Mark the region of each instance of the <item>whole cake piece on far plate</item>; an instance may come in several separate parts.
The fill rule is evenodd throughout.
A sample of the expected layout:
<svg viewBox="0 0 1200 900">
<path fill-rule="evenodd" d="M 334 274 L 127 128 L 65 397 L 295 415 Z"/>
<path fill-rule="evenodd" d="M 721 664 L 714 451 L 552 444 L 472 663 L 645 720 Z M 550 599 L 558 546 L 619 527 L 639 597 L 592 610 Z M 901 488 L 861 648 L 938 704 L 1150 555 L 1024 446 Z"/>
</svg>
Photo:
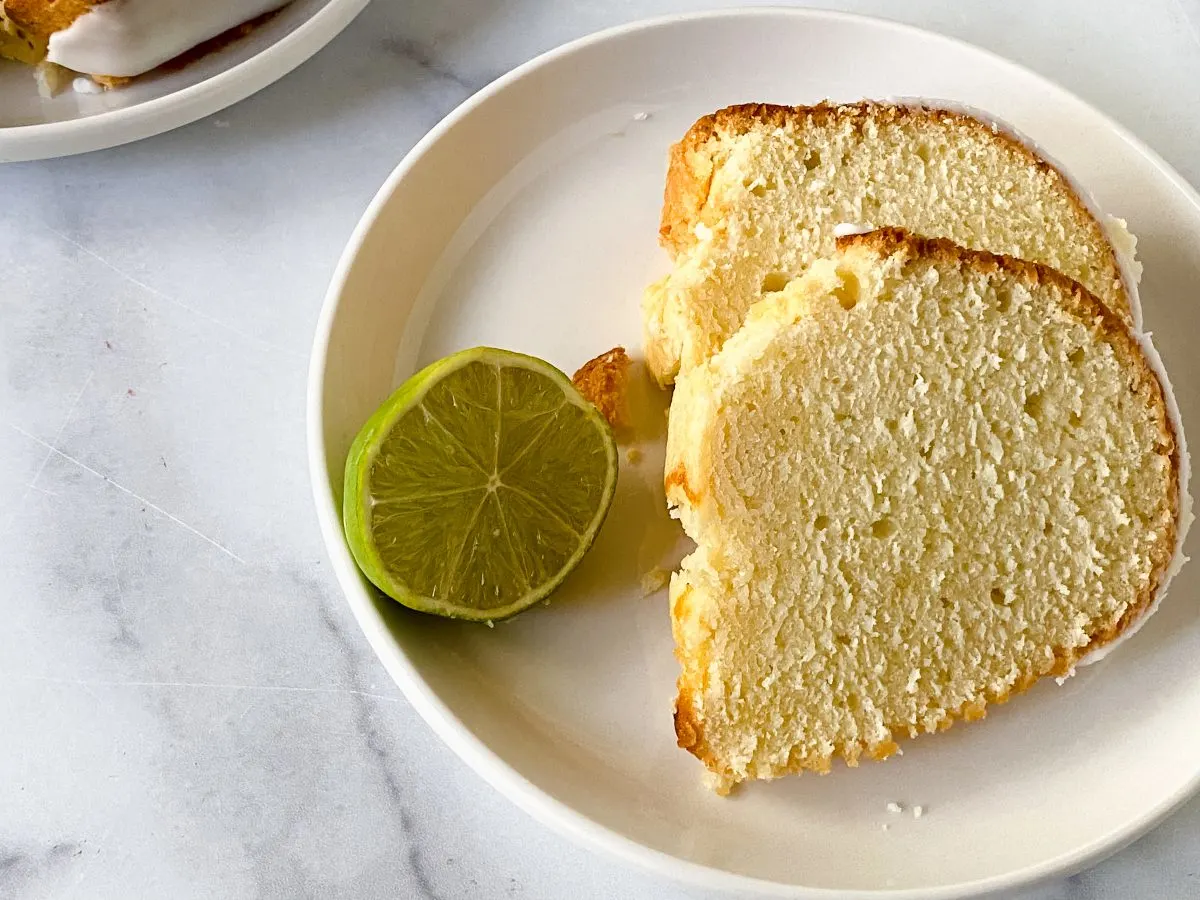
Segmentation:
<svg viewBox="0 0 1200 900">
<path fill-rule="evenodd" d="M 53 91 L 69 76 L 84 75 L 99 87 L 114 87 L 176 59 L 224 35 L 236 36 L 236 29 L 286 5 L 289 0 L 91 0 L 0 0 L 0 56 L 38 67 L 44 83 Z"/>
</svg>

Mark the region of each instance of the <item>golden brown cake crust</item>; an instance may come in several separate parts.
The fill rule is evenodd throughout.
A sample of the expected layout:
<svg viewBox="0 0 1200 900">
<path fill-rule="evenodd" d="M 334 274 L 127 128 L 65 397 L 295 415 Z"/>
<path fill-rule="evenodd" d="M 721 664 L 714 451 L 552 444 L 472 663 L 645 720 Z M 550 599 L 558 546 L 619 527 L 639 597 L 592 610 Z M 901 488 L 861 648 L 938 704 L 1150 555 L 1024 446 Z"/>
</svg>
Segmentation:
<svg viewBox="0 0 1200 900">
<path fill-rule="evenodd" d="M 1052 647 L 1053 659 L 1039 670 L 1023 672 L 1008 691 L 986 690 L 984 699 L 963 705 L 935 724 L 931 731 L 945 731 L 958 720 L 973 721 L 986 717 L 987 704 L 1002 704 L 1032 686 L 1044 675 L 1067 676 L 1079 660 L 1096 649 L 1117 639 L 1151 608 L 1173 559 L 1179 526 L 1180 448 L 1173 423 L 1168 414 L 1164 387 L 1149 364 L 1137 340 L 1124 321 L 1084 287 L 1050 267 L 1007 256 L 964 248 L 948 240 L 915 236 L 895 227 L 837 239 L 839 252 L 862 247 L 883 256 L 901 253 L 912 259 L 923 259 L 967 268 L 984 275 L 1006 272 L 1032 288 L 1042 285 L 1056 286 L 1063 310 L 1092 330 L 1098 339 L 1110 345 L 1130 374 L 1129 390 L 1155 409 L 1160 436 L 1158 452 L 1169 457 L 1168 493 L 1169 525 L 1159 534 L 1151 552 L 1150 580 L 1114 625 L 1091 633 L 1089 644 L 1079 648 Z M 693 695 L 703 687 L 691 681 L 687 665 L 679 679 L 674 721 L 678 744 L 701 760 L 709 771 L 736 782 L 740 777 L 712 755 L 705 738 L 703 722 L 697 711 Z M 874 745 L 864 743 L 844 754 L 847 765 L 857 766 L 861 752 L 874 759 L 884 759 L 900 748 L 893 740 Z M 791 760 L 771 773 L 772 777 L 807 770 L 825 773 L 830 770 L 832 758 Z M 699 488 L 691 483 L 682 461 L 668 470 L 667 491 L 680 486 L 690 501 Z M 906 723 L 886 723 L 895 737 L 916 737 L 920 732 Z M 678 610 L 672 609 L 672 620 L 679 621 Z"/>
<path fill-rule="evenodd" d="M 51 35 L 68 27 L 82 15 L 106 0 L 54 0 L 3 0 L 3 8 L 11 20 L 43 41 L 48 40 Z"/>
<path fill-rule="evenodd" d="M 1012 149 L 1036 168 L 1052 176 L 1061 183 L 1079 220 L 1087 223 L 1106 253 L 1105 264 L 1110 271 L 1122 303 L 1121 314 L 1129 315 L 1130 304 L 1116 255 L 1104 230 L 1064 174 L 1019 139 L 965 113 L 933 107 L 863 101 L 841 105 L 825 102 L 812 106 L 786 106 L 760 103 L 729 106 L 698 119 L 680 141 L 671 148 L 659 231 L 661 244 L 674 256 L 696 241 L 693 230 L 708 199 L 714 173 L 713 159 L 705 147 L 718 133 L 745 134 L 757 126 L 780 127 L 803 122 L 818 125 L 834 121 L 848 121 L 860 131 L 868 121 L 881 125 L 917 122 L 950 121 L 969 128 Z"/>
</svg>

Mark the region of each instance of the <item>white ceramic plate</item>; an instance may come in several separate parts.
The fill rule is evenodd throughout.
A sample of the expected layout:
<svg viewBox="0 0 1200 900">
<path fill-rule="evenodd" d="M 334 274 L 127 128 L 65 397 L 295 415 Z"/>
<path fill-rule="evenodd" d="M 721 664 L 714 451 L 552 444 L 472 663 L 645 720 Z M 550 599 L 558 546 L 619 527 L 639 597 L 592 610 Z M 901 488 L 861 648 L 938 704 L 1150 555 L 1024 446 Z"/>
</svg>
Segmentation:
<svg viewBox="0 0 1200 900">
<path fill-rule="evenodd" d="M 945 898 L 973 895 L 1083 868 L 1139 836 L 1198 786 L 1197 724 L 1200 720 L 1200 625 L 1195 612 L 1200 565 L 1185 569 L 1159 613 L 1125 647 L 1059 687 L 1051 680 L 980 722 L 907 744 L 902 759 L 753 786 L 722 800 L 700 786 L 700 764 L 675 746 L 670 713 L 676 673 L 664 594 L 641 597 L 640 576 L 676 548 L 678 532 L 662 511 L 660 446 L 648 440 L 643 463 L 623 468 L 617 501 L 594 549 L 550 605 L 492 629 L 412 615 L 377 595 L 359 575 L 343 542 L 338 508 L 344 455 L 358 427 L 406 374 L 445 353 L 483 343 L 539 354 L 568 370 L 616 344 L 639 348 L 641 289 L 667 267 L 655 238 L 667 149 L 699 115 L 735 101 L 802 103 L 895 95 L 951 98 L 995 113 L 1039 141 L 1141 236 L 1144 314 L 1173 373 L 1185 420 L 1200 423 L 1200 363 L 1191 342 L 1200 329 L 1200 198 L 1150 150 L 1098 112 L 1036 75 L 978 49 L 900 25 L 827 12 L 769 10 L 664 19 L 611 31 L 563 47 L 513 72 L 464 104 L 414 148 L 381 190 L 351 240 L 327 297 L 312 358 L 309 404 L 310 459 L 320 521 L 338 577 L 368 640 L 410 700 L 453 750 L 532 815 L 592 845 L 689 883 L 795 897 Z M 926 809 L 921 819 L 886 811 L 889 800 Z"/>
<path fill-rule="evenodd" d="M 50 100 L 40 97 L 30 68 L 0 59 L 0 163 L 62 156 L 115 146 L 171 130 L 197 120 L 244 99 L 291 71 L 340 33 L 369 0 L 296 0 L 247 36 L 177 71 L 151 74 L 126 87 L 98 94 L 79 94 L 69 90 Z"/>
</svg>

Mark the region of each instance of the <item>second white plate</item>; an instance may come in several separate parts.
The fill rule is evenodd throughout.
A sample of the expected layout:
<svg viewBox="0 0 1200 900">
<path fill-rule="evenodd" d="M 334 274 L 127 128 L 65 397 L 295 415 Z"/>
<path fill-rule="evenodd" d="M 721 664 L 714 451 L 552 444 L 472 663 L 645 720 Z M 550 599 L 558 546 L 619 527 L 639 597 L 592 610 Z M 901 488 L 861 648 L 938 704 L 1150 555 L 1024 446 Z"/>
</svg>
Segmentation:
<svg viewBox="0 0 1200 900">
<path fill-rule="evenodd" d="M 350 439 L 399 379 L 436 357 L 478 343 L 542 355 L 567 370 L 615 344 L 640 347 L 640 291 L 667 267 L 655 240 L 667 149 L 697 117 L 727 103 L 916 96 L 951 98 L 992 112 L 1034 137 L 1142 237 L 1144 315 L 1173 374 L 1186 422 L 1200 422 L 1200 362 L 1189 344 L 1200 328 L 1200 200 L 1154 154 L 1089 106 L 1030 72 L 970 46 L 892 23 L 821 12 L 775 10 L 668 19 L 620 29 L 560 49 L 505 77 L 459 109 L 416 148 L 382 189 L 347 249 L 319 325 L 310 384 L 310 456 L 321 523 L 339 579 L 371 644 L 405 693 L 451 747 L 524 809 L 577 837 L 663 874 L 706 886 L 748 889 L 781 896 L 947 898 L 979 893 L 1081 868 L 1136 837 L 1189 795 L 1198 782 L 1195 723 L 1200 720 L 1200 623 L 1195 614 L 1200 565 L 1185 569 L 1160 611 L 1128 646 L 1059 687 L 1051 680 L 980 722 L 906 744 L 902 759 L 749 787 L 726 800 L 701 787 L 699 763 L 675 747 L 670 709 L 676 673 L 664 594 L 642 597 L 640 577 L 675 549 L 678 530 L 662 510 L 660 441 L 648 440 L 642 463 L 624 468 L 614 509 L 593 551 L 548 607 L 491 629 L 411 615 L 374 593 L 358 574 L 343 542 L 339 514 L 341 468 Z M 890 801 L 925 808 L 922 818 L 887 812 Z"/>
<path fill-rule="evenodd" d="M 369 0 L 296 0 L 246 36 L 178 70 L 152 73 L 121 89 L 94 94 L 78 94 L 69 89 L 51 100 L 40 96 L 30 68 L 7 60 L 0 60 L 0 163 L 62 156 L 111 147 L 165 132 L 197 120 L 237 102 L 274 82 L 310 57 L 346 27 Z"/>
</svg>

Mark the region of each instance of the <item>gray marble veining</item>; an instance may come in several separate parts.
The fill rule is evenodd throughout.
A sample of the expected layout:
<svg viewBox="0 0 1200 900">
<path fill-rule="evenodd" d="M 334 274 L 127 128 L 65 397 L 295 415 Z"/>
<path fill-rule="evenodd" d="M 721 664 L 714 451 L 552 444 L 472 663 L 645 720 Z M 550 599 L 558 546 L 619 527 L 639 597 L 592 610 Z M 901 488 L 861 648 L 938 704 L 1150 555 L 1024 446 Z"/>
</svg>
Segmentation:
<svg viewBox="0 0 1200 900">
<path fill-rule="evenodd" d="M 0 898 L 436 898 L 715 898 L 666 884 L 580 849 L 525 817 L 445 750 L 391 684 L 356 627 L 327 569 L 309 500 L 303 429 L 305 364 L 320 300 L 341 248 L 370 197 L 405 151 L 450 109 L 499 74 L 566 39 L 646 15 L 724 3 L 612 0 L 583 3 L 377 0 L 334 44 L 283 81 L 213 118 L 146 142 L 86 157 L 0 167 L 0 618 Z M 1063 83 L 1140 134 L 1193 182 L 1200 182 L 1200 109 L 1175 101 L 1200 83 L 1200 1 L 1030 4 L 861 1 L 842 7 L 896 17 L 988 46 Z M 1150 835 L 1095 870 L 1020 894 L 1020 900 L 1200 897 L 1200 801 L 1193 801 Z"/>
</svg>

